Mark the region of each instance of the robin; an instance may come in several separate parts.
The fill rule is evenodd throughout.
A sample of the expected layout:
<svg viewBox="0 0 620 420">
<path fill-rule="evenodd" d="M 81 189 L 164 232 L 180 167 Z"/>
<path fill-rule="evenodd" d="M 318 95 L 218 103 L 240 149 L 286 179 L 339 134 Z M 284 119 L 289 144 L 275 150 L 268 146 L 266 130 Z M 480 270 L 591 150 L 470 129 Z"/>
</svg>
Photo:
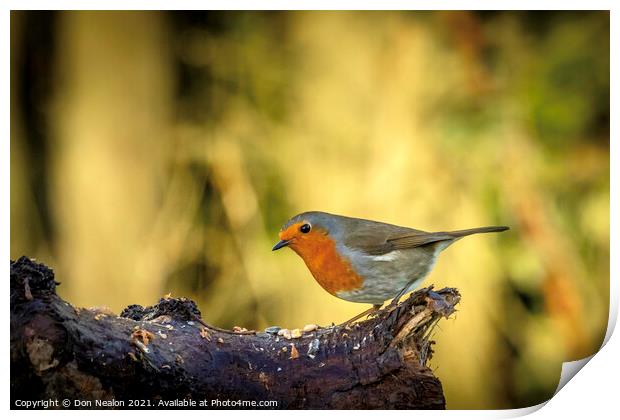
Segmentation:
<svg viewBox="0 0 620 420">
<path fill-rule="evenodd" d="M 299 214 L 288 220 L 279 232 L 280 241 L 273 247 L 274 251 L 288 246 L 302 258 L 315 279 L 325 290 L 334 296 L 349 301 L 361 303 L 371 303 L 373 307 L 352 319 L 348 323 L 378 310 L 386 300 L 392 299 L 390 306 L 396 305 L 402 296 L 416 288 L 431 271 L 439 253 L 461 238 L 473 234 L 505 231 L 510 228 L 503 226 L 492 226 L 445 232 L 429 232 L 368 220 L 313 211 Z"/>
</svg>

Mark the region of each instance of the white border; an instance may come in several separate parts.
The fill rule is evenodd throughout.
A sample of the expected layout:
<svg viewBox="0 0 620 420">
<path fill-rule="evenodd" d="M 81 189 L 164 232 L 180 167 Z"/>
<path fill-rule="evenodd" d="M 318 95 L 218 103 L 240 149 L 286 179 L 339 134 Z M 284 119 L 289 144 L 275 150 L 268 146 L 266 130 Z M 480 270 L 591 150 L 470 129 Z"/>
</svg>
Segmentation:
<svg viewBox="0 0 620 420">
<path fill-rule="evenodd" d="M 613 215 L 620 214 L 618 203 L 618 159 L 617 120 L 618 86 L 616 82 L 618 71 L 618 26 L 620 22 L 614 1 L 592 0 L 587 2 L 567 1 L 558 2 L 534 0 L 508 1 L 408 1 L 387 0 L 380 2 L 358 1 L 333 1 L 261 1 L 261 9 L 272 10 L 284 9 L 297 10 L 336 10 L 351 9 L 374 10 L 456 10 L 463 9 L 494 10 L 498 9 L 519 10 L 611 10 L 611 140 L 611 253 L 610 318 L 604 346 L 584 368 L 584 363 L 570 364 L 563 368 L 563 378 L 566 371 L 573 375 L 581 368 L 580 379 L 568 382 L 563 379 L 558 388 L 559 393 L 547 403 L 524 409 L 510 410 L 425 412 L 419 414 L 425 418 L 440 418 L 453 417 L 478 419 L 516 417 L 534 412 L 533 417 L 543 419 L 564 416 L 593 416 L 605 418 L 618 411 L 616 407 L 617 391 L 614 383 L 620 372 L 619 365 L 620 341 L 612 335 L 618 316 L 618 297 L 620 274 L 618 267 L 618 224 Z M 255 1 L 242 1 L 232 0 L 225 2 L 171 1 L 156 0 L 152 1 L 85 1 L 66 0 L 62 1 L 13 1 L 3 2 L 2 49 L 5 59 L 0 69 L 2 75 L 1 94 L 3 111 L 1 117 L 4 136 L 0 156 L 0 192 L 4 198 L 0 207 L 0 226 L 2 237 L 0 248 L 6 261 L 10 255 L 9 185 L 10 167 L 10 79 L 9 75 L 10 51 L 10 10 L 65 9 L 168 10 L 221 9 L 256 9 L 259 4 Z M 4 367 L 5 379 L 2 384 L 4 410 L 8 410 L 10 397 L 8 368 L 9 354 L 8 331 L 5 330 L 5 340 L 0 357 Z M 303 418 L 315 417 L 317 413 L 313 411 L 283 412 L 270 412 L 254 411 L 247 415 L 262 417 L 287 417 L 294 415 Z M 45 413 L 51 417 L 83 417 L 84 411 L 54 411 Z M 379 413 L 372 411 L 353 411 L 346 414 L 358 419 L 375 418 Z M 25 411 L 11 411 L 10 415 L 19 418 L 41 414 Z M 166 411 L 150 411 L 145 415 L 157 417 L 171 415 Z M 9 326 L 8 311 L 5 307 L 2 313 L 3 325 Z M 399 417 L 416 414 L 391 411 L 385 414 Z M 107 416 L 111 413 L 90 411 L 87 415 L 97 417 Z M 184 412 L 186 416 L 206 416 L 204 411 Z M 132 416 L 146 414 L 123 411 L 113 415 Z M 334 411 L 323 411 L 320 416 L 336 416 L 341 414 Z M 8 298 L 4 297 L 3 304 L 8 306 Z"/>
</svg>

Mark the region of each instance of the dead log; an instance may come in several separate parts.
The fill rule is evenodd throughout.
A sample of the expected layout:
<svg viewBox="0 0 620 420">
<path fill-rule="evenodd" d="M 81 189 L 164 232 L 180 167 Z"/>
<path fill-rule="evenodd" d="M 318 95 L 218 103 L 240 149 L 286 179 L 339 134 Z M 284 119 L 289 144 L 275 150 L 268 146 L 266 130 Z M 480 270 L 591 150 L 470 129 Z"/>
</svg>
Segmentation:
<svg viewBox="0 0 620 420">
<path fill-rule="evenodd" d="M 161 408 L 171 407 L 250 408 L 360 408 L 442 409 L 446 406 L 441 384 L 426 365 L 432 354 L 430 333 L 440 318 L 449 316 L 461 297 L 456 289 L 444 289 L 434 292 L 431 287 L 418 290 L 393 310 L 382 310 L 377 316 L 348 327 L 332 326 L 300 333 L 294 332 L 291 338 L 267 332 L 238 333 L 203 326 L 200 322 L 200 312 L 192 300 L 163 297 L 156 305 L 145 308 L 135 305 L 128 307 L 118 316 L 106 310 L 76 308 L 57 296 L 53 270 L 22 256 L 17 262 L 11 261 L 10 287 L 11 323 L 11 399 L 13 408 L 22 408 L 30 401 L 51 401 L 49 406 L 63 408 L 63 401 L 68 399 L 70 408 L 76 408 L 76 401 L 84 402 L 82 407 Z M 265 406 L 263 401 L 276 401 L 274 406 Z"/>
</svg>

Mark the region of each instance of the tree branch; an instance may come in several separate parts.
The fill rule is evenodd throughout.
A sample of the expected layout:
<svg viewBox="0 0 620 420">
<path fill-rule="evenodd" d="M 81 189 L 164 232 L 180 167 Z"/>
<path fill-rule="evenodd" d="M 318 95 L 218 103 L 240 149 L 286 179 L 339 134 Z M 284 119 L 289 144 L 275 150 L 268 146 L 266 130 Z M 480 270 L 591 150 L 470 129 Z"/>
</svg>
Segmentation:
<svg viewBox="0 0 620 420">
<path fill-rule="evenodd" d="M 91 401 L 94 408 L 103 401 L 114 401 L 117 407 L 131 408 L 131 401 L 140 400 L 139 408 L 186 406 L 191 401 L 214 408 L 213 401 L 277 401 L 275 408 L 403 408 L 435 409 L 446 408 L 441 384 L 426 365 L 432 354 L 430 333 L 440 318 L 449 316 L 460 299 L 457 289 L 444 289 L 434 292 L 431 287 L 417 291 L 393 310 L 380 310 L 377 316 L 346 328 L 335 326 L 304 332 L 297 338 L 265 332 L 239 333 L 201 326 L 199 311 L 193 301 L 182 298 L 162 298 L 156 305 L 145 308 L 133 304 L 117 316 L 105 310 L 75 308 L 57 296 L 53 270 L 22 256 L 17 262 L 11 261 L 11 397 L 13 406 L 18 408 L 17 400 L 74 399 Z"/>
</svg>

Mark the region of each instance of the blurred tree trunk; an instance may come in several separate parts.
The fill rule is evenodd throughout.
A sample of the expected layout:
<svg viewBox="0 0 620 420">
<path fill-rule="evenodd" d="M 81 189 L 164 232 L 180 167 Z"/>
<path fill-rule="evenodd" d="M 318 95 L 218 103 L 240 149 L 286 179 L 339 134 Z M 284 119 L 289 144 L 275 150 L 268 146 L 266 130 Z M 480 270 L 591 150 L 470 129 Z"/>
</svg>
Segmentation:
<svg viewBox="0 0 620 420">
<path fill-rule="evenodd" d="M 66 291 L 70 299 L 90 305 L 99 305 L 105 302 L 118 309 L 124 302 L 118 300 L 117 290 L 123 289 L 125 302 L 149 301 L 161 294 L 161 282 L 168 270 L 167 254 L 156 237 L 158 217 L 161 213 L 161 181 L 166 179 L 166 149 L 171 147 L 169 136 L 173 91 L 171 50 L 165 16 L 157 12 L 87 12 L 63 12 L 58 18 L 58 53 L 56 57 L 56 97 L 51 120 L 54 136 L 50 149 L 52 165 L 50 177 L 57 234 L 58 269 L 67 280 Z M 90 278 L 89 282 L 73 281 L 81 278 Z M 126 282 L 127 275 L 133 279 L 131 283 Z"/>
<path fill-rule="evenodd" d="M 10 104 L 11 109 L 10 116 L 10 162 L 11 242 L 11 250 L 16 249 L 46 258 L 51 257 L 50 243 L 54 238 L 54 229 L 52 219 L 49 185 L 41 180 L 47 179 L 49 168 L 49 156 L 48 107 L 54 87 L 52 71 L 55 48 L 55 32 L 56 12 L 48 11 L 11 11 Z"/>
</svg>

